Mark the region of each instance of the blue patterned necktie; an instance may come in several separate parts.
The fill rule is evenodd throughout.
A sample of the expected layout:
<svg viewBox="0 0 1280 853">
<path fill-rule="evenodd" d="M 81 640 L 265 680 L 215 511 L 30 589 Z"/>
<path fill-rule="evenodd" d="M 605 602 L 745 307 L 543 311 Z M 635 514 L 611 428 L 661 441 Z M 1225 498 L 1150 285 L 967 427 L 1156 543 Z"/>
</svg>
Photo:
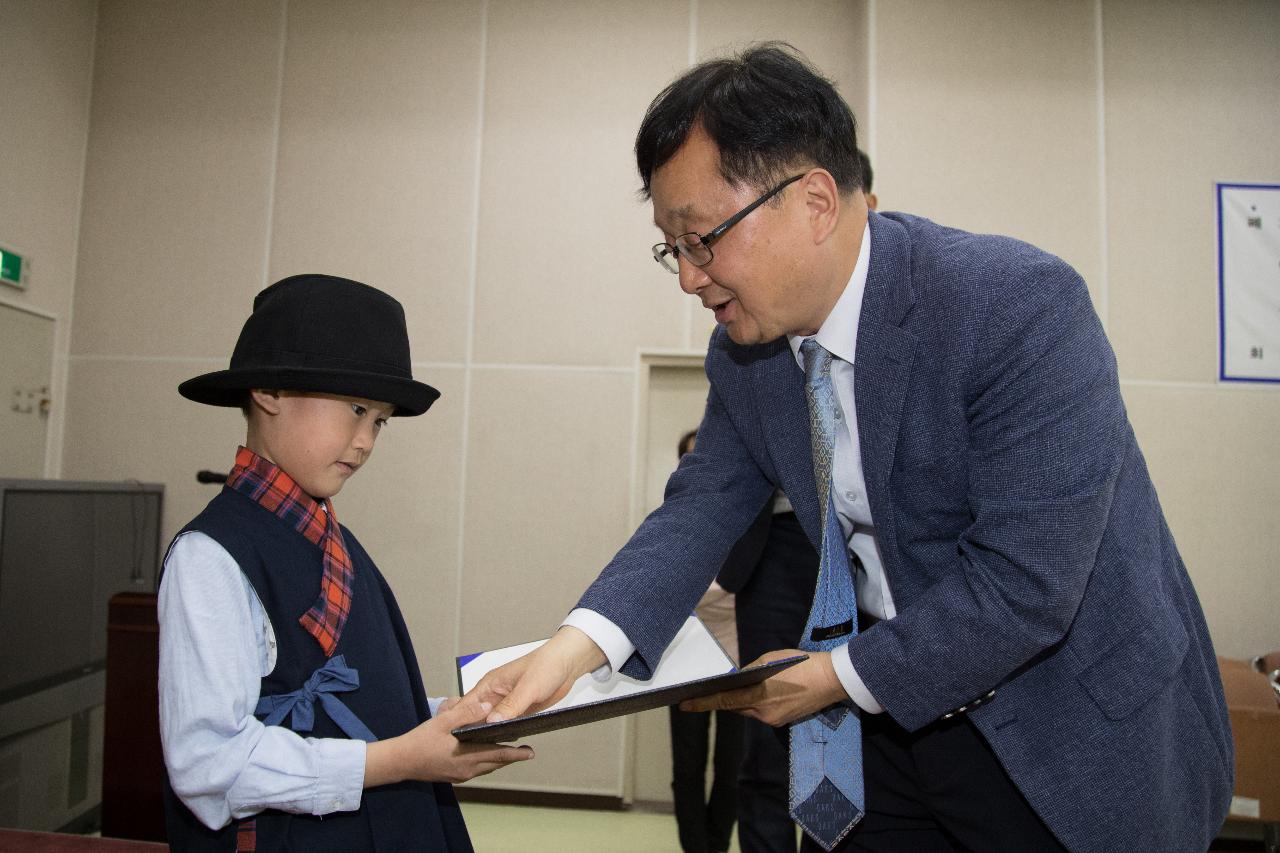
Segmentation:
<svg viewBox="0 0 1280 853">
<path fill-rule="evenodd" d="M 860 719 L 847 705 L 835 705 L 790 725 L 790 811 L 794 820 L 825 850 L 832 850 L 862 817 L 864 797 Z M 833 355 L 812 339 L 802 342 L 801 352 L 805 365 L 805 388 L 808 405 L 814 470 L 823 527 L 818 581 L 811 610 L 799 646 L 804 651 L 829 651 L 846 643 L 857 630 L 855 590 L 843 533 L 836 514 L 831 487 L 837 405 L 830 376 Z"/>
</svg>

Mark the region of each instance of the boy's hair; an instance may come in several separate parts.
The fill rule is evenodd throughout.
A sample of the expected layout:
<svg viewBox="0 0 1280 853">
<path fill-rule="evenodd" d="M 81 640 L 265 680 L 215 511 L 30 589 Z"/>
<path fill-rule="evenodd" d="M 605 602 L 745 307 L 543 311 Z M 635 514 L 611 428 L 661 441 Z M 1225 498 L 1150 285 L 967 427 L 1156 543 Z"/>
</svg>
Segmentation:
<svg viewBox="0 0 1280 853">
<path fill-rule="evenodd" d="M 699 123 L 719 149 L 721 174 L 732 187 L 744 183 L 762 190 L 784 178 L 801 165 L 826 168 L 844 194 L 861 187 L 861 171 L 857 154 L 856 123 L 852 112 L 830 82 L 811 67 L 797 50 L 784 42 L 771 41 L 753 45 L 737 56 L 706 61 L 690 69 L 663 90 L 650 104 L 636 137 L 635 154 L 644 198 L 649 199 L 653 172 L 670 160 Z"/>
</svg>

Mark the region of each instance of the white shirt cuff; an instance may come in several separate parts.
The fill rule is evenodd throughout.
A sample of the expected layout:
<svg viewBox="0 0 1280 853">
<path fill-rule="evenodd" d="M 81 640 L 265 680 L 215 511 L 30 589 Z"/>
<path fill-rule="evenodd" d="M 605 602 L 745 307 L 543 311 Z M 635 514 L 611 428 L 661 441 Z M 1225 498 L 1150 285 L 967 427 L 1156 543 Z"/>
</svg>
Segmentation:
<svg viewBox="0 0 1280 853">
<path fill-rule="evenodd" d="M 312 806 L 312 814 L 321 815 L 336 812 L 359 810 L 364 784 L 366 753 L 365 741 L 340 738 L 307 738 L 308 742 L 316 749 L 320 767 L 318 776 L 315 800 Z"/>
<path fill-rule="evenodd" d="M 598 681 L 606 680 L 626 662 L 635 651 L 635 647 L 619 627 L 597 612 L 581 608 L 577 608 L 570 612 L 559 627 L 571 626 L 583 631 L 605 654 L 607 662 L 591 674 Z"/>
<path fill-rule="evenodd" d="M 865 712 L 873 714 L 883 713 L 884 709 L 871 694 L 861 678 L 853 667 L 848 652 L 848 646 L 844 645 L 831 651 L 831 660 L 837 677 L 847 693 L 854 703 Z"/>
</svg>

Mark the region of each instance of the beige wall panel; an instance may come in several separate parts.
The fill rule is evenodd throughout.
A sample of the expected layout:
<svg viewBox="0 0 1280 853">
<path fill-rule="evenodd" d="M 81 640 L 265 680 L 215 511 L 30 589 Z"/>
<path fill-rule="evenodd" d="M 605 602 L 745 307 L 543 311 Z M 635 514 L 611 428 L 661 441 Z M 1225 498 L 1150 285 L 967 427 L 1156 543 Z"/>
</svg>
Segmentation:
<svg viewBox="0 0 1280 853">
<path fill-rule="evenodd" d="M 1123 390 L 1134 428 L 1144 452 L 1171 529 L 1198 592 L 1218 654 L 1243 658 L 1280 648 L 1280 576 L 1277 572 L 1276 506 L 1280 505 L 1280 456 L 1275 451 L 1275 439 L 1280 420 L 1280 395 L 1263 391 L 1126 385 Z"/>
<path fill-rule="evenodd" d="M 1000 233 L 1026 240 L 1066 259 L 1086 278 L 1096 304 L 1101 302 L 1101 241 L 1094 3 L 1083 0 L 967 0 L 930 2 L 878 3 L 876 15 L 877 93 L 875 187 L 883 209 L 909 212 L 972 231 Z"/>
<path fill-rule="evenodd" d="M 788 42 L 798 49 L 829 79 L 833 81 L 858 118 L 860 147 L 866 148 L 862 136 L 867 114 L 867 12 L 865 0 L 797 0 L 785 4 L 763 0 L 740 2 L 736 0 L 696 0 L 698 31 L 696 35 L 698 60 L 726 55 L 756 41 L 779 40 Z"/>
<path fill-rule="evenodd" d="M 1110 2 L 1104 4 L 1108 207 L 1111 295 L 1110 327 L 1124 376 L 1133 378 L 1210 382 L 1218 375 L 1215 181 L 1280 182 L 1275 142 L 1280 133 L 1280 3 Z"/>
<path fill-rule="evenodd" d="M 237 447 L 245 441 L 245 420 L 238 409 L 206 406 L 185 400 L 177 393 L 177 385 L 185 379 L 226 365 L 194 362 L 126 359 L 72 358 L 69 374 L 69 405 L 63 475 L 69 479 L 102 480 L 133 480 L 164 483 L 166 492 L 162 539 L 166 542 L 217 493 L 218 486 L 196 483 L 195 474 L 199 469 L 230 470 Z"/>
<path fill-rule="evenodd" d="M 41 475 L 57 476 L 61 462 L 61 437 L 65 422 L 65 368 L 70 343 L 81 199 L 88 132 L 97 2 L 83 0 L 52 3 L 27 0 L 0 0 L 0 24 L 5 38 L 0 54 L 1 97 L 7 119 L 0 124 L 0 244 L 25 256 L 26 290 L 0 285 L 0 299 L 54 314 L 52 352 L 32 353 L 15 372 L 38 374 L 51 388 L 53 404 L 47 427 L 47 452 L 42 452 Z"/>
<path fill-rule="evenodd" d="M 461 652 L 469 652 L 546 637 L 630 534 L 628 519 L 632 418 L 632 376 L 621 372 L 513 370 L 486 369 L 473 371 L 465 513 L 465 566 Z"/>
<path fill-rule="evenodd" d="M 634 794 L 635 802 L 643 804 L 669 804 L 673 802 L 673 761 L 670 728 L 670 712 L 666 707 L 637 714 L 632 724 L 634 728 L 635 748 L 633 763 Z M 709 752 L 714 752 L 714 732 L 711 732 Z M 709 780 L 712 774 L 709 766 L 707 775 Z"/>
<path fill-rule="evenodd" d="M 481 181 L 475 357 L 479 362 L 593 365 L 630 365 L 639 346 L 676 347 L 684 345 L 685 303 L 669 275 L 658 268 L 648 250 L 660 235 L 652 224 L 649 206 L 638 201 L 632 146 L 647 103 L 687 64 L 687 5 L 676 1 L 603 5 L 585 0 L 496 1 L 489 4 L 484 133 Z"/>
<path fill-rule="evenodd" d="M 463 375 L 461 368 L 414 368 L 415 377 L 437 388 L 442 396 L 424 416 L 393 418 L 380 434 L 372 460 L 333 502 L 340 519 L 356 534 L 392 587 L 410 632 L 429 695 L 440 696 L 457 694 L 455 651 L 459 577 L 458 545 L 461 510 L 459 499 L 462 465 Z"/>
<path fill-rule="evenodd" d="M 282 18 L 280 3 L 188 2 L 103 2 L 100 6 L 90 141 L 85 187 L 73 346 L 74 353 L 101 355 L 222 356 L 229 352 L 254 294 L 263 286 Z"/>
<path fill-rule="evenodd" d="M 463 361 L 472 275 L 482 36 L 480 5 L 410 0 L 338 2 L 293 3 L 289 6 L 270 266 L 271 280 L 302 272 L 324 272 L 354 278 L 393 293 L 405 306 L 416 360 Z"/>
<path fill-rule="evenodd" d="M 4 120 L 0 125 L 0 245 L 21 252 L 30 266 L 28 288 L 23 292 L 0 284 L 0 297 L 67 317 L 72 302 L 80 196 L 88 128 L 96 2 L 89 0 L 43 3 L 0 0 L 0 17 L 5 43 L 0 52 L 0 79 L 3 83 Z"/>
<path fill-rule="evenodd" d="M 620 372 L 516 370 L 473 371 L 465 513 L 464 569 L 460 652 L 465 653 L 547 637 L 631 532 L 627 523 L 633 378 Z M 506 770 L 481 782 L 485 787 L 521 787 L 622 795 L 623 728 L 620 719 L 566 732 L 542 735 L 532 741 L 540 756 L 531 764 Z"/>
</svg>

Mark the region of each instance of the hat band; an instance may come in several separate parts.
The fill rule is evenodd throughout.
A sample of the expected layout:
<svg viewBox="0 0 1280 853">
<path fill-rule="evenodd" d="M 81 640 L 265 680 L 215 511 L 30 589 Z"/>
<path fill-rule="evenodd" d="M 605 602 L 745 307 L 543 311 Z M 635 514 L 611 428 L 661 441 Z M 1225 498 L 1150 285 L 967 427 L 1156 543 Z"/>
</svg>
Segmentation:
<svg viewBox="0 0 1280 853">
<path fill-rule="evenodd" d="M 249 353 L 232 360 L 231 370 L 274 369 L 329 369 L 356 372 L 384 374 L 411 379 L 411 371 L 408 364 L 333 356 L 322 353 L 272 349 Z"/>
</svg>

